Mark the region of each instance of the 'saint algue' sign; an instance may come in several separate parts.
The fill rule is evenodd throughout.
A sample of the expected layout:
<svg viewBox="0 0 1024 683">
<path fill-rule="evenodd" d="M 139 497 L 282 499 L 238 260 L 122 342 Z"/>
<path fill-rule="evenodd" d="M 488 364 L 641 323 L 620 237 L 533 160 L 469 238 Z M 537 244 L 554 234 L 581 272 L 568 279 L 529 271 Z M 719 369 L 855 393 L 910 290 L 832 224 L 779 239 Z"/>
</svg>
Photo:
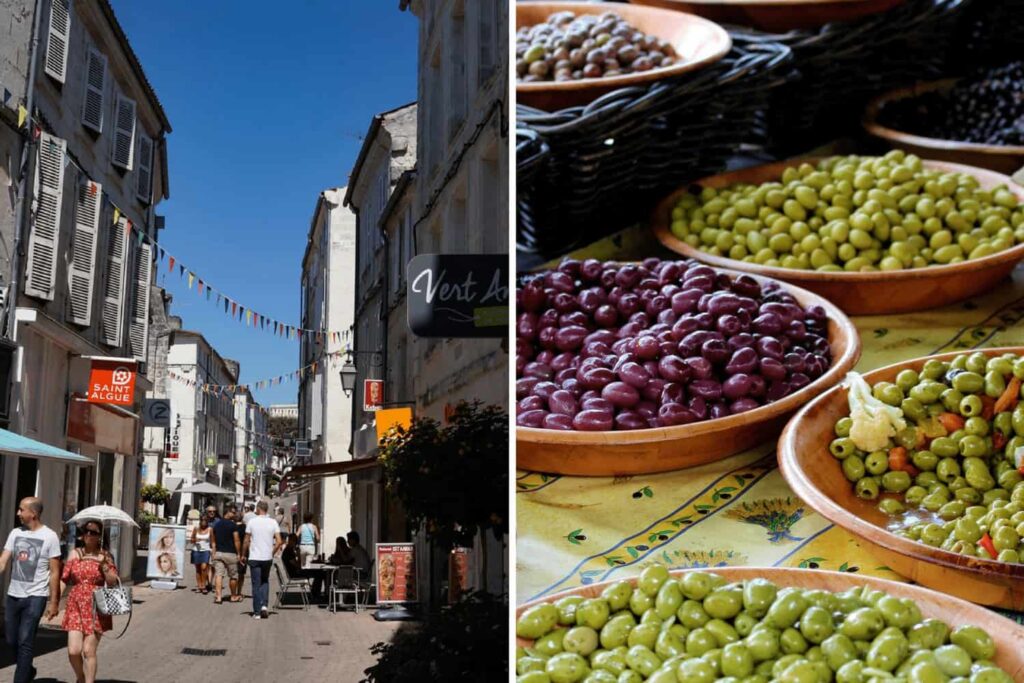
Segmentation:
<svg viewBox="0 0 1024 683">
<path fill-rule="evenodd" d="M 491 337 L 503 337 L 507 335 L 509 317 L 508 254 L 423 254 L 412 258 L 407 267 L 408 324 L 413 333 L 421 337 L 458 338 Z"/>
</svg>

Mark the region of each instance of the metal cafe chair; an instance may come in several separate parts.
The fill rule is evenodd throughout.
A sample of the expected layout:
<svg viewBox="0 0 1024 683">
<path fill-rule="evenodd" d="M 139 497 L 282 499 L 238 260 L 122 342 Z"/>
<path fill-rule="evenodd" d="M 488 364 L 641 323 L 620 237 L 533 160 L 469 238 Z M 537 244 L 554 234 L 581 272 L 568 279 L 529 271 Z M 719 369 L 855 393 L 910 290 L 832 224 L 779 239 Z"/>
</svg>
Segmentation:
<svg viewBox="0 0 1024 683">
<path fill-rule="evenodd" d="M 356 579 L 356 568 L 350 565 L 342 565 L 337 567 L 331 572 L 328 609 L 333 613 L 340 607 L 344 608 L 344 595 L 351 595 L 353 599 L 353 609 L 358 612 L 358 585 Z"/>
<path fill-rule="evenodd" d="M 304 609 L 308 611 L 310 604 L 309 596 L 310 582 L 310 578 L 294 578 L 290 576 L 279 555 L 273 558 L 273 564 L 279 583 L 279 587 L 275 604 L 273 608 L 276 611 L 280 606 L 284 595 L 291 589 L 298 589 L 303 601 Z"/>
<path fill-rule="evenodd" d="M 359 568 L 355 568 L 356 580 L 355 578 L 356 594 L 356 611 L 358 614 L 360 606 L 365 608 L 370 606 L 370 595 L 376 591 L 376 585 L 373 581 L 363 579 L 363 573 Z M 373 577 L 373 564 L 372 562 L 366 573 L 367 577 Z M 360 594 L 363 597 L 362 604 L 359 599 Z"/>
</svg>

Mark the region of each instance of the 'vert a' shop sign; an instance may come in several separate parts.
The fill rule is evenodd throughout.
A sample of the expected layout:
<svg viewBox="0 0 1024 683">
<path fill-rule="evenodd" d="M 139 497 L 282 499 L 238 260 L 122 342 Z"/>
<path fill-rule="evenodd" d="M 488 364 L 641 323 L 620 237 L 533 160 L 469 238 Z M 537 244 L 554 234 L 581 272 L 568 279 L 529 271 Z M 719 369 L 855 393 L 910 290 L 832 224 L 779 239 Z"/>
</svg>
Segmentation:
<svg viewBox="0 0 1024 683">
<path fill-rule="evenodd" d="M 421 337 L 456 338 L 503 337 L 507 335 L 509 317 L 508 254 L 423 254 L 413 258 L 407 265 L 408 324 L 412 332 Z"/>
<path fill-rule="evenodd" d="M 136 365 L 133 361 L 107 360 L 92 359 L 88 393 L 88 402 L 118 405 L 133 405 L 134 397 L 136 374 Z"/>
</svg>

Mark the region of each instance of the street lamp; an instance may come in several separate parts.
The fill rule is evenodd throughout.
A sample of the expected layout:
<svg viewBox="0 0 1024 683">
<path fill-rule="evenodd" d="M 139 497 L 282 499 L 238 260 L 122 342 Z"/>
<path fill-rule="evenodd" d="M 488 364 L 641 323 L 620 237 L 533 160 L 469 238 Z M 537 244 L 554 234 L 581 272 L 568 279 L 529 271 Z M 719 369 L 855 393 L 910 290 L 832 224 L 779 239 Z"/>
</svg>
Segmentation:
<svg viewBox="0 0 1024 683">
<path fill-rule="evenodd" d="M 379 351 L 360 351 L 351 349 L 346 351 L 346 360 L 340 372 L 343 391 L 346 397 L 351 396 L 356 384 L 357 376 L 357 369 L 352 360 L 353 355 L 364 354 L 371 355 L 371 361 L 370 363 L 372 367 L 379 367 L 383 365 L 383 354 Z"/>
</svg>

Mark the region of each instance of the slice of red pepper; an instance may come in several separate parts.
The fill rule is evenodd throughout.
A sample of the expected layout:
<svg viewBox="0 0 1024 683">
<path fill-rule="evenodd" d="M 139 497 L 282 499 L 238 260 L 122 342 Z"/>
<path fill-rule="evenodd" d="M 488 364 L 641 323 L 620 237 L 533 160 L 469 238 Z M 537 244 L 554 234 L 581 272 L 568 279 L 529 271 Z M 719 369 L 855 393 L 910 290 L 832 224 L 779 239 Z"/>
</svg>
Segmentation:
<svg viewBox="0 0 1024 683">
<path fill-rule="evenodd" d="M 979 543 L 994 560 L 998 557 L 998 553 L 989 534 L 985 533 L 980 540 Z"/>
</svg>

